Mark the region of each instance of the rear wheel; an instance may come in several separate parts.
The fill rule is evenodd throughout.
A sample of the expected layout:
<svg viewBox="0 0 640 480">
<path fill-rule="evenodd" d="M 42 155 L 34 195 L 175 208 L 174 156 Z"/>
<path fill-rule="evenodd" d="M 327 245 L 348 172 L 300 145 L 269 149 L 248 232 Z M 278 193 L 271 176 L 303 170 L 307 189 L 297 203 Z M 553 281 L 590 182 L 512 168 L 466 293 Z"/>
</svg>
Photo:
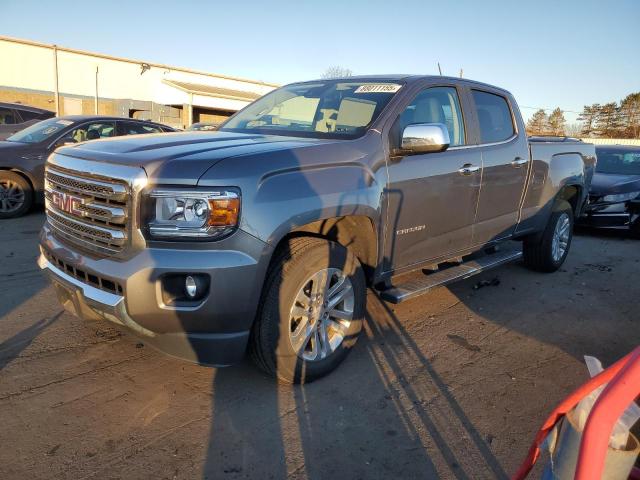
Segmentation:
<svg viewBox="0 0 640 480">
<path fill-rule="evenodd" d="M 555 204 L 552 214 L 544 231 L 540 234 L 529 237 L 524 240 L 523 248 L 524 260 L 526 266 L 536 271 L 549 272 L 556 271 L 564 262 L 568 254 L 573 235 L 573 224 L 574 220 L 572 207 L 568 202 L 561 200 Z"/>
<path fill-rule="evenodd" d="M 353 254 L 339 244 L 315 238 L 296 238 L 288 241 L 286 245 L 277 252 L 265 285 L 260 311 L 252 332 L 251 353 L 257 365 L 269 374 L 286 383 L 305 383 L 324 376 L 336 368 L 345 358 L 355 343 L 362 328 L 366 295 L 365 279 L 359 262 Z"/>
<path fill-rule="evenodd" d="M 26 179 L 17 173 L 9 171 L 0 171 L 0 219 L 12 218 L 24 215 L 30 208 L 33 202 L 33 191 L 30 185 Z"/>
</svg>

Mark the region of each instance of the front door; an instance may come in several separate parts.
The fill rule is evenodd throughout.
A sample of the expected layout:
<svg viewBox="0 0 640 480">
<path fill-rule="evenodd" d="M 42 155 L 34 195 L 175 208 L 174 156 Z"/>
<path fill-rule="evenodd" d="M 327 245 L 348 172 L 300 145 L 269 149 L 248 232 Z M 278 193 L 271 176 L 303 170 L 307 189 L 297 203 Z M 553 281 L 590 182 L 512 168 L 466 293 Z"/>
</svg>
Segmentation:
<svg viewBox="0 0 640 480">
<path fill-rule="evenodd" d="M 417 95 L 398 118 L 391 131 L 390 143 L 399 145 L 402 132 L 407 125 L 418 123 L 441 123 L 447 126 L 451 143 L 449 149 L 443 152 L 412 155 L 390 158 L 388 170 L 389 181 L 385 193 L 387 200 L 387 230 L 385 234 L 385 270 L 396 270 L 423 262 L 454 256 L 471 245 L 473 227 L 481 180 L 481 154 L 474 148 L 465 148 L 467 135 L 458 90 L 452 86 L 438 86 L 424 89 Z"/>
<path fill-rule="evenodd" d="M 482 156 L 483 173 L 476 223 L 474 229 L 473 242 L 474 246 L 481 246 L 512 235 L 517 224 L 521 202 L 526 183 L 529 166 L 529 154 L 526 135 L 517 135 L 513 114 L 507 98 L 501 95 L 473 89 L 471 93 L 477 111 L 480 140 L 479 150 Z"/>
</svg>

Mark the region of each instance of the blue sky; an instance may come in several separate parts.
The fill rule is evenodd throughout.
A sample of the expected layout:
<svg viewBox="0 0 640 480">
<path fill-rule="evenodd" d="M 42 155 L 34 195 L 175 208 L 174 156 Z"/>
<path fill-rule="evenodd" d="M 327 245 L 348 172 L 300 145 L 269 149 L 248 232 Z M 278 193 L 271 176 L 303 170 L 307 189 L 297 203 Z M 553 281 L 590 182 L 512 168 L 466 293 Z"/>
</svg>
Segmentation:
<svg viewBox="0 0 640 480">
<path fill-rule="evenodd" d="M 570 122 L 586 103 L 617 101 L 633 91 L 640 91 L 640 0 L 578 1 L 442 1 L 412 0 L 236 1 L 232 2 L 155 0 L 93 2 L 75 1 L 38 2 L 30 0 L 0 0 L 0 34 L 97 52 L 278 83 L 285 83 L 319 77 L 328 66 L 341 65 L 357 74 L 390 73 L 436 74 L 439 61 L 445 74 L 457 76 L 462 68 L 466 77 L 499 85 L 513 92 L 527 118 L 535 111 L 526 107 L 561 107 Z"/>
</svg>

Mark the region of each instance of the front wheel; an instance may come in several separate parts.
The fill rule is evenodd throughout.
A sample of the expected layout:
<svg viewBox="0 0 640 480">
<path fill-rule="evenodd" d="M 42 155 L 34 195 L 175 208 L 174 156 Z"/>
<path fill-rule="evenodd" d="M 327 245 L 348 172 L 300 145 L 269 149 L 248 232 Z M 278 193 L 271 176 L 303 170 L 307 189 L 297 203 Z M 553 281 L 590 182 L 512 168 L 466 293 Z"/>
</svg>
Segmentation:
<svg viewBox="0 0 640 480">
<path fill-rule="evenodd" d="M 253 328 L 250 347 L 253 359 L 261 369 L 285 383 L 305 383 L 324 376 L 333 370 L 342 362 L 353 346 L 362 328 L 366 297 L 366 285 L 362 268 L 357 258 L 347 249 L 336 243 L 316 238 L 301 237 L 289 240 L 276 254 L 265 285 L 259 315 Z"/>
<path fill-rule="evenodd" d="M 552 214 L 544 231 L 540 234 L 524 239 L 523 252 L 525 265 L 530 269 L 543 272 L 554 272 L 563 264 L 568 254 L 573 235 L 573 228 L 574 220 L 572 206 L 567 202 L 563 200 L 557 202 L 554 206 Z"/>
</svg>

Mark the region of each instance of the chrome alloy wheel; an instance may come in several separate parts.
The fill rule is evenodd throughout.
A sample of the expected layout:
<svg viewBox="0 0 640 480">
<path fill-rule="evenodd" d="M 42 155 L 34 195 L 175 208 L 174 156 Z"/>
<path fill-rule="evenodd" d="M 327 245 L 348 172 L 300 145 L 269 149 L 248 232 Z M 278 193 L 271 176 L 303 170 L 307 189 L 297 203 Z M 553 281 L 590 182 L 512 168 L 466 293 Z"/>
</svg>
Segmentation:
<svg viewBox="0 0 640 480">
<path fill-rule="evenodd" d="M 11 213 L 16 211 L 21 208 L 25 201 L 25 192 L 19 184 L 9 179 L 0 179 L 0 212 L 7 213 Z"/>
<path fill-rule="evenodd" d="M 552 256 L 554 261 L 557 262 L 561 261 L 567 250 L 570 236 L 570 231 L 571 225 L 569 215 L 566 213 L 562 213 L 558 218 L 553 234 L 552 245 Z"/>
<path fill-rule="evenodd" d="M 338 268 L 328 268 L 314 274 L 306 280 L 296 296 L 290 311 L 289 327 L 289 338 L 293 349 L 301 359 L 309 361 L 318 361 L 324 359 L 330 355 L 341 345 L 353 319 L 355 297 L 352 284 L 348 277 Z"/>
</svg>

